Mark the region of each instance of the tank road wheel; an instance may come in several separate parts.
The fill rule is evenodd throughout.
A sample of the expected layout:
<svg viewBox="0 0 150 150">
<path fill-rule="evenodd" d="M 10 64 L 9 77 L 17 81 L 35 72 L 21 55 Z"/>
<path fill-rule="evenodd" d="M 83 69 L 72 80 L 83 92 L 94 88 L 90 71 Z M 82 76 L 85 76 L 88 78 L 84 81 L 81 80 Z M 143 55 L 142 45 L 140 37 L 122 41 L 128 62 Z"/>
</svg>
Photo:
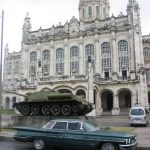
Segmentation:
<svg viewBox="0 0 150 150">
<path fill-rule="evenodd" d="M 48 105 L 43 105 L 42 108 L 42 114 L 45 115 L 49 115 L 50 113 L 50 106 Z"/>
<path fill-rule="evenodd" d="M 54 116 L 58 116 L 60 113 L 60 109 L 59 105 L 53 105 L 51 109 L 51 111 Z"/>
<path fill-rule="evenodd" d="M 46 149 L 46 145 L 44 141 L 41 139 L 35 139 L 33 143 L 34 148 L 37 150 L 45 150 Z"/>
<path fill-rule="evenodd" d="M 24 104 L 21 108 L 21 110 L 20 110 L 22 114 L 28 116 L 30 113 L 30 108 L 28 104 Z"/>
<path fill-rule="evenodd" d="M 72 105 L 72 111 L 75 116 L 79 110 L 80 109 L 78 105 Z"/>
<path fill-rule="evenodd" d="M 38 115 L 40 111 L 39 106 L 37 105 L 33 105 L 31 108 L 31 114 L 34 115 Z"/>
<path fill-rule="evenodd" d="M 112 143 L 104 143 L 101 147 L 101 149 L 99 150 L 118 150 L 118 149 L 117 145 L 116 145 Z"/>
<path fill-rule="evenodd" d="M 71 111 L 71 107 L 68 105 L 63 105 L 61 109 L 61 111 L 62 115 L 66 116 L 70 115 Z"/>
</svg>

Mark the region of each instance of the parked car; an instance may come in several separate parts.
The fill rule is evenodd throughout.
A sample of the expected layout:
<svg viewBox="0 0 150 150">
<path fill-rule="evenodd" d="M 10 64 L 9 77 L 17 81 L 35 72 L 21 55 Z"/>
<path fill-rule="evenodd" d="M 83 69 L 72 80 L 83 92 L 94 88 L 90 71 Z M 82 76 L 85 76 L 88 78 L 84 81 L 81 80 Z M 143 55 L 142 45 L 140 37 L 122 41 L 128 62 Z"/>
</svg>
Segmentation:
<svg viewBox="0 0 150 150">
<path fill-rule="evenodd" d="M 85 121 L 78 119 L 55 119 L 57 120 L 52 120 L 50 121 L 45 125 L 41 128 L 21 127 L 16 127 L 16 132 L 14 135 L 14 139 L 18 141 L 25 142 L 32 142 L 35 149 L 38 150 L 44 150 L 48 147 L 53 149 L 54 148 L 62 149 L 81 150 L 117 150 L 132 149 L 132 148 L 137 146 L 137 140 L 136 135 L 121 133 L 115 132 L 109 131 L 111 130 L 101 128 L 94 125 L 85 120 Z"/>
<path fill-rule="evenodd" d="M 149 122 L 149 111 L 147 110 L 148 109 L 140 106 L 134 106 L 136 107 L 132 107 L 130 110 L 129 115 L 129 122 L 131 126 L 136 125 L 142 125 L 147 126 Z"/>
</svg>

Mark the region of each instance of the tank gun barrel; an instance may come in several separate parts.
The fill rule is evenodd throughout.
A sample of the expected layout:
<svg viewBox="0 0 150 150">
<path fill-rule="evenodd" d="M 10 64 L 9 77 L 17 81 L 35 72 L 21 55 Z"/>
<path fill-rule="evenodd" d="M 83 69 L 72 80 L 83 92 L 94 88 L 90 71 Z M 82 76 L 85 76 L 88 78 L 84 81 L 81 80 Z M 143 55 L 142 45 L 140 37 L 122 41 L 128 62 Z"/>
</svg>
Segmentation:
<svg viewBox="0 0 150 150">
<path fill-rule="evenodd" d="M 3 93 L 8 93 L 13 94 L 27 98 L 29 96 L 21 94 L 14 92 L 2 90 Z"/>
</svg>

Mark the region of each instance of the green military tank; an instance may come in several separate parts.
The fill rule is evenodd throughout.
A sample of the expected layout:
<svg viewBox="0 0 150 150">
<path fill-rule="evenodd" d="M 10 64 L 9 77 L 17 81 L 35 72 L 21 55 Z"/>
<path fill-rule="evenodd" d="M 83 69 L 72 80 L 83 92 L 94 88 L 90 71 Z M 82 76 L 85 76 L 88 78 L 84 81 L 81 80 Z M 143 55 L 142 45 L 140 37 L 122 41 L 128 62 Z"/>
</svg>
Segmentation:
<svg viewBox="0 0 150 150">
<path fill-rule="evenodd" d="M 70 93 L 62 93 L 64 94 L 54 91 L 42 91 L 38 92 L 30 93 L 30 95 L 26 96 L 24 101 L 15 103 L 12 105 L 23 115 L 28 116 L 32 115 L 33 116 L 37 116 L 41 115 L 48 116 L 81 116 L 86 114 L 92 111 L 92 105 L 84 100 L 85 99 L 79 96 L 73 95 Z"/>
</svg>

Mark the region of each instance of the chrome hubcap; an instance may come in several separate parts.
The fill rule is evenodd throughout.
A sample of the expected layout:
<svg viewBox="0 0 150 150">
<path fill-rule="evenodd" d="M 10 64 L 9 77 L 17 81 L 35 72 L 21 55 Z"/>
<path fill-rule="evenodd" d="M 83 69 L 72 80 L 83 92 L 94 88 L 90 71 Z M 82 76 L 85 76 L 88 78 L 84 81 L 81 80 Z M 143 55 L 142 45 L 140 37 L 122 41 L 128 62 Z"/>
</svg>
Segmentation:
<svg viewBox="0 0 150 150">
<path fill-rule="evenodd" d="M 42 140 L 35 140 L 34 143 L 34 145 L 37 150 L 41 150 L 44 146 L 44 141 Z"/>
<path fill-rule="evenodd" d="M 115 150 L 114 146 L 112 145 L 114 144 L 108 143 L 107 143 L 102 146 L 102 150 Z"/>
</svg>

